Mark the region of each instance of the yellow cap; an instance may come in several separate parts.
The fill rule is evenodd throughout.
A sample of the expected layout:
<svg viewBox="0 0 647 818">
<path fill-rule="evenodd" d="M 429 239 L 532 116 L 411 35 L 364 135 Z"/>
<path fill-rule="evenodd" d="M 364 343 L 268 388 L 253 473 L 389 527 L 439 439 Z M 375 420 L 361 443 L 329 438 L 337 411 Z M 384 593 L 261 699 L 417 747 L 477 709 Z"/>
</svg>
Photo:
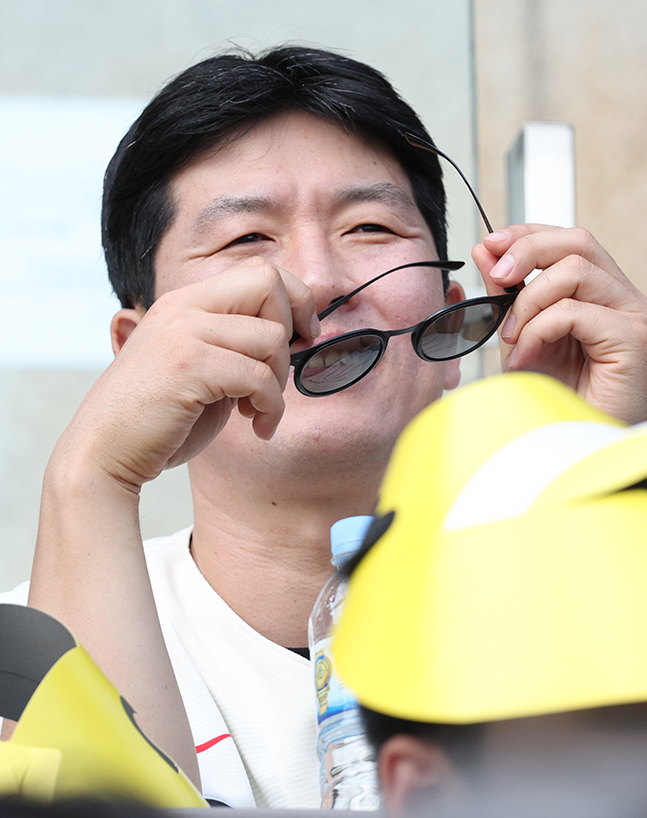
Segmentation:
<svg viewBox="0 0 647 818">
<path fill-rule="evenodd" d="M 0 640 L 3 649 L 0 658 L 0 713 L 19 719 L 11 740 L 0 743 L 0 795 L 19 794 L 23 797 L 47 802 L 79 796 L 113 799 L 127 799 L 163 807 L 208 807 L 207 803 L 182 771 L 149 740 L 137 726 L 135 713 L 89 656 L 61 623 L 36 609 L 0 604 Z"/>
<path fill-rule="evenodd" d="M 526 373 L 488 379 L 463 388 L 426 409 L 406 428 L 396 447 L 381 490 L 377 514 L 395 513 L 392 523 L 355 570 L 333 646 L 334 661 L 342 678 L 366 707 L 401 718 L 446 723 L 479 722 L 636 701 L 647 700 L 647 491 L 635 485 L 647 478 L 647 424 L 629 428 L 590 407 L 567 388 L 544 376 Z"/>
</svg>

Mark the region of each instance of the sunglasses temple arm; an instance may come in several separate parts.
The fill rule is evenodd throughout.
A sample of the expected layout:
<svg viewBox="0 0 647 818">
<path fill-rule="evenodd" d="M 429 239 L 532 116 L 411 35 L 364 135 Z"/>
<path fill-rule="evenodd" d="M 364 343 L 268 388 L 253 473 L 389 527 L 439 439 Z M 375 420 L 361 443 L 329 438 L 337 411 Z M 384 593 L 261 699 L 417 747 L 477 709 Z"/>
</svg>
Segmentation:
<svg viewBox="0 0 647 818">
<path fill-rule="evenodd" d="M 431 264 L 423 264 L 416 262 L 397 267 L 380 274 L 372 279 L 364 283 L 349 293 L 336 299 L 327 307 L 318 314 L 317 318 L 321 321 L 364 289 L 384 277 L 401 269 L 418 266 L 431 266 Z M 463 262 L 446 262 L 437 264 L 439 269 L 458 269 L 463 266 Z M 295 331 L 288 344 L 292 345 L 300 336 Z M 443 264 L 447 265 L 445 268 Z"/>
<path fill-rule="evenodd" d="M 320 312 L 319 312 L 317 316 L 320 321 L 325 318 L 339 307 L 346 303 L 366 287 L 393 271 L 391 270 L 377 276 L 377 277 L 368 281 L 349 293 L 334 300 L 330 305 Z M 288 344 L 291 345 L 300 337 L 298 333 L 295 332 L 292 336 Z"/>
<path fill-rule="evenodd" d="M 464 262 L 456 262 L 444 261 L 442 262 L 431 262 L 427 263 L 415 262 L 404 264 L 380 274 L 372 279 L 362 284 L 354 290 L 347 294 L 336 299 L 326 308 L 318 314 L 318 318 L 321 320 L 333 312 L 367 287 L 386 276 L 405 268 L 423 266 L 434 266 L 434 268 L 452 270 L 459 269 L 463 266 Z"/>
<path fill-rule="evenodd" d="M 485 225 L 489 233 L 495 232 L 475 192 L 470 183 L 460 168 L 449 156 L 427 141 L 407 131 L 404 135 L 410 145 L 433 153 L 441 157 L 450 163 L 458 173 L 466 185 L 477 207 Z M 519 288 L 515 285 L 504 289 L 506 293 L 519 293 Z"/>
<path fill-rule="evenodd" d="M 425 140 L 407 131 L 404 135 L 410 145 L 433 153 L 443 158 L 451 164 L 458 173 L 468 188 L 489 233 L 495 232 L 477 196 L 470 183 L 458 165 L 447 155 L 432 144 Z"/>
<path fill-rule="evenodd" d="M 364 283 L 349 293 L 336 299 L 327 307 L 318 314 L 319 320 L 322 320 L 329 315 L 339 307 L 346 303 L 356 295 L 371 284 L 393 271 L 388 271 Z"/>
</svg>

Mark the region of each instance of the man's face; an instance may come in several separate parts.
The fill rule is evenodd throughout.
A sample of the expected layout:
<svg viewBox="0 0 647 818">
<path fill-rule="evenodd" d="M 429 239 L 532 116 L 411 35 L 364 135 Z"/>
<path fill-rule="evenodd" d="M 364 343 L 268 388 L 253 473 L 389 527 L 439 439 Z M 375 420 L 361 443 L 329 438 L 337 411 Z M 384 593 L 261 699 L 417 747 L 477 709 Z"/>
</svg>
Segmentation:
<svg viewBox="0 0 647 818">
<path fill-rule="evenodd" d="M 171 184 L 177 217 L 161 241 L 156 257 L 156 295 L 215 274 L 245 259 L 261 256 L 302 279 L 312 289 L 318 310 L 377 274 L 405 263 L 438 258 L 431 233 L 414 201 L 407 175 L 388 151 L 309 114 L 290 113 L 267 120 L 230 145 L 201 155 L 179 172 Z M 315 437 L 317 449 L 348 446 L 349 438 L 370 440 L 387 455 L 402 428 L 414 414 L 458 382 L 458 364 L 429 364 L 418 359 L 408 336 L 392 339 L 384 359 L 364 381 L 337 395 L 316 399 L 300 396 L 290 379 L 285 396 L 287 410 L 273 441 L 296 441 L 300 450 Z M 395 329 L 413 325 L 445 304 L 440 270 L 422 268 L 394 274 L 368 289 L 322 322 L 321 340 L 358 328 Z M 230 435 L 256 446 L 246 421 L 235 417 L 223 432 L 221 445 Z M 460 289 L 454 284 L 447 299 L 459 299 Z M 292 348 L 294 352 L 308 345 L 299 340 Z"/>
</svg>

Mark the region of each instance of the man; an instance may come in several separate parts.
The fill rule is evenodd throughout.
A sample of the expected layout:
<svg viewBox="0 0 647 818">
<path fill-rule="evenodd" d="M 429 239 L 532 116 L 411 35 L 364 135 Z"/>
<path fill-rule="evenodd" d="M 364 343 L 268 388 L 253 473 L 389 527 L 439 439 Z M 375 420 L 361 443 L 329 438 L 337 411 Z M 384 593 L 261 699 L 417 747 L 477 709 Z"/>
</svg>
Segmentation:
<svg viewBox="0 0 647 818">
<path fill-rule="evenodd" d="M 647 554 L 643 537 L 647 518 L 647 424 L 627 428 L 592 408 L 557 382 L 536 374 L 518 373 L 472 384 L 426 410 L 408 426 L 398 443 L 381 491 L 378 510 L 352 578 L 333 649 L 335 666 L 362 703 L 368 734 L 379 754 L 379 771 L 387 807 L 391 815 L 540 816 L 636 816 L 645 814 L 647 749 Z M 472 416 L 475 403 L 480 409 L 466 435 L 456 423 Z M 510 421 L 500 428 L 495 421 L 505 409 Z"/>
<path fill-rule="evenodd" d="M 388 330 L 410 327 L 463 294 L 436 269 L 409 265 L 445 258 L 444 197 L 437 158 L 409 145 L 402 131 L 426 134 L 417 117 L 378 73 L 352 60 L 324 51 L 285 47 L 257 59 L 236 55 L 217 57 L 189 68 L 158 94 L 122 142 L 105 176 L 103 235 L 110 275 L 124 306 L 112 323 L 116 360 L 91 390 L 54 452 L 45 478 L 39 535 L 29 602 L 63 620 L 131 703 L 145 732 L 197 780 L 196 746 L 205 796 L 237 806 L 316 806 L 319 802 L 309 663 L 293 650 L 305 647 L 308 613 L 329 571 L 329 526 L 340 517 L 371 512 L 384 468 L 399 432 L 418 411 L 459 382 L 457 360 L 432 364 L 417 357 L 407 338 L 394 337 L 377 368 L 351 388 L 317 400 L 298 393 L 289 377 L 290 355 L 348 330 L 370 327 Z M 493 295 L 517 284 L 536 267 L 551 269 L 520 294 L 503 330 L 518 367 L 539 366 L 573 383 L 591 400 L 633 422 L 645 414 L 647 303 L 588 233 L 521 226 L 493 235 L 475 250 L 475 258 Z M 138 521 L 139 487 L 169 467 L 188 460 L 196 515 L 193 529 L 147 547 L 147 568 Z M 372 277 L 400 266 L 404 275 L 387 276 L 319 324 L 315 314 Z M 190 718 L 192 734 L 183 718 L 182 700 Z"/>
</svg>

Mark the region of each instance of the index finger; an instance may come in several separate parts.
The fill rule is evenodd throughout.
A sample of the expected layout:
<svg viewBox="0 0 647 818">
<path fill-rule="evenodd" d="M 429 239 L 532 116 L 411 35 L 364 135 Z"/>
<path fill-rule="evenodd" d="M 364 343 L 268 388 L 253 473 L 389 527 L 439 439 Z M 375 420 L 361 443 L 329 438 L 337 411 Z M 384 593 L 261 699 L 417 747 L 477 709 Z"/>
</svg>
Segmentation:
<svg viewBox="0 0 647 818">
<path fill-rule="evenodd" d="M 304 338 L 317 338 L 321 331 L 317 314 L 314 296 L 310 288 L 296 276 L 279 267 L 277 269 L 285 286 L 292 312 L 292 326 L 293 332 Z"/>
<path fill-rule="evenodd" d="M 479 255 L 489 268 L 487 272 L 493 283 L 499 286 L 506 286 L 519 283 L 536 269 L 544 269 L 571 255 L 580 256 L 618 280 L 624 280 L 625 276 L 613 259 L 595 239 L 590 232 L 582 228 L 566 228 L 535 224 L 522 224 L 511 226 L 484 237 L 482 245 L 490 256 Z"/>
<path fill-rule="evenodd" d="M 283 324 L 289 337 L 295 331 L 306 337 L 316 337 L 319 333 L 319 322 L 316 316 L 314 297 L 308 286 L 294 275 L 262 258 L 250 258 L 185 288 L 184 292 L 190 292 L 195 306 L 208 312 L 246 315 Z"/>
</svg>

